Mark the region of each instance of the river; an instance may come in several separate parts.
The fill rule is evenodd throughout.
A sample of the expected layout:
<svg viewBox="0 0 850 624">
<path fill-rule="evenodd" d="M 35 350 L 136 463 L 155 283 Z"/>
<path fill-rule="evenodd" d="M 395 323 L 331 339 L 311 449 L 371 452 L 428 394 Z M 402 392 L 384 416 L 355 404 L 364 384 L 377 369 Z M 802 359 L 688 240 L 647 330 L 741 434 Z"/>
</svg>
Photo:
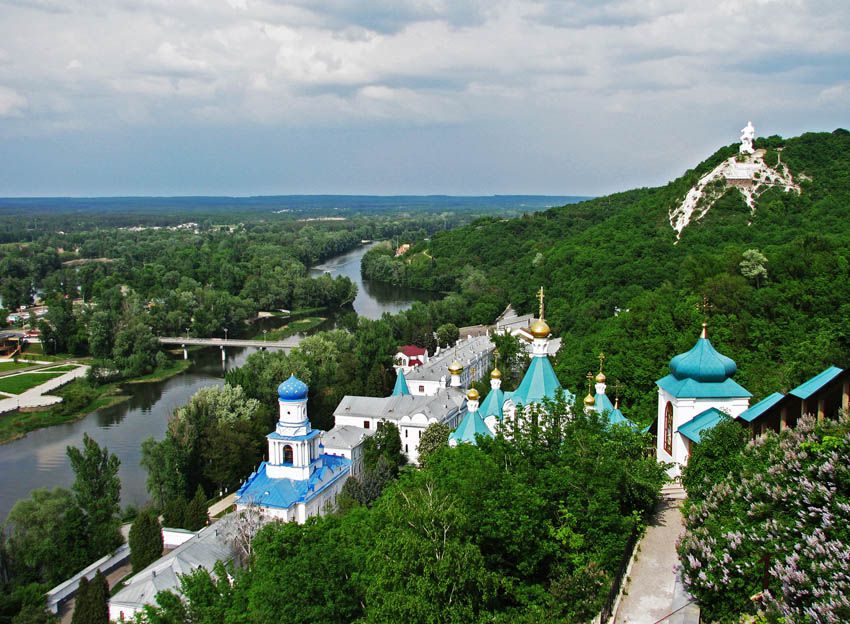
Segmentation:
<svg viewBox="0 0 850 624">
<path fill-rule="evenodd" d="M 162 382 L 127 385 L 126 392 L 132 396 L 128 401 L 96 411 L 77 421 L 34 431 L 25 437 L 0 446 L 0 519 L 4 519 L 16 501 L 27 497 L 36 488 L 70 487 L 74 478 L 66 453 L 66 446 L 80 446 L 85 433 L 117 455 L 121 462 L 122 504 L 143 505 L 148 499 L 145 484 L 147 473 L 140 465 L 140 443 L 150 436 L 161 439 L 164 435 L 168 418 L 175 408 L 185 404 L 198 389 L 212 385 L 222 385 L 225 368 L 240 366 L 254 349 L 230 348 L 223 364 L 218 348 L 207 348 L 189 353 L 192 364 L 187 370 Z M 368 247 L 361 248 L 339 256 L 311 269 L 311 275 L 319 275 L 327 271 L 333 276 L 345 275 L 358 285 L 358 295 L 352 306 L 357 313 L 368 318 L 378 318 L 385 312 L 394 313 L 407 308 L 415 301 L 433 299 L 435 294 L 372 283 L 364 283 L 360 275 L 360 260 Z M 276 322 L 265 318 L 263 322 Z"/>
</svg>

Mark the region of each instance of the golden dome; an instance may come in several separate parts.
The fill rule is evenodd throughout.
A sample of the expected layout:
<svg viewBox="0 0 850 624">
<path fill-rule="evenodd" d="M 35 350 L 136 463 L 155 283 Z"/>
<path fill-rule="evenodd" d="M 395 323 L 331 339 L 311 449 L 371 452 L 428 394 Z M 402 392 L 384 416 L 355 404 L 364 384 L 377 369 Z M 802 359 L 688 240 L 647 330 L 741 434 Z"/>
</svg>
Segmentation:
<svg viewBox="0 0 850 624">
<path fill-rule="evenodd" d="M 474 388 L 472 388 L 467 391 L 467 399 L 471 401 L 478 401 L 480 396 L 478 391 Z"/>
<path fill-rule="evenodd" d="M 547 323 L 542 319 L 535 319 L 531 324 L 529 329 L 531 334 L 535 338 L 546 338 L 551 334 L 550 329 Z"/>
<path fill-rule="evenodd" d="M 454 360 L 448 367 L 449 372 L 453 375 L 459 375 L 463 371 L 463 367 L 461 363 L 456 360 Z"/>
<path fill-rule="evenodd" d="M 501 379 L 502 375 L 498 368 L 494 368 L 491 372 L 490 375 L 491 379 Z"/>
<path fill-rule="evenodd" d="M 596 375 L 595 380 L 598 383 L 603 383 L 606 381 L 606 377 L 602 371 L 601 371 Z"/>
<path fill-rule="evenodd" d="M 589 393 L 584 399 L 584 405 L 588 407 L 592 406 L 595 404 L 595 400 L 593 396 Z"/>
</svg>

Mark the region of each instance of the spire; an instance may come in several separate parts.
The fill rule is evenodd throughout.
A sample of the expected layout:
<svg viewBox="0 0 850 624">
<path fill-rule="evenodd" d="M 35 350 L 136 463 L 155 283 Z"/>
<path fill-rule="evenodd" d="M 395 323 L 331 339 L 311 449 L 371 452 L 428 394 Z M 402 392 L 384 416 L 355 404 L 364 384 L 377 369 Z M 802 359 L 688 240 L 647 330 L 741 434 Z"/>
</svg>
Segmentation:
<svg viewBox="0 0 850 624">
<path fill-rule="evenodd" d="M 403 370 L 400 367 L 398 370 L 397 376 L 393 390 L 391 396 L 405 396 L 411 394 L 409 390 Z"/>
<path fill-rule="evenodd" d="M 586 409 L 589 409 L 593 407 L 595 403 L 594 397 L 592 393 L 592 385 L 594 377 L 591 371 L 589 371 L 586 376 L 587 379 L 588 393 L 584 399 L 584 404 Z"/>
<path fill-rule="evenodd" d="M 702 303 L 697 305 L 697 309 L 702 312 L 703 318 L 701 338 L 707 339 L 707 334 L 708 318 L 709 310 L 713 307 L 710 303 L 707 296 L 703 295 Z"/>
<path fill-rule="evenodd" d="M 544 290 L 542 286 L 541 286 L 538 292 L 539 306 L 539 319 L 544 321 Z"/>
<path fill-rule="evenodd" d="M 596 377 L 596 383 L 603 383 L 606 381 L 606 377 L 603 371 L 604 362 L 606 358 L 603 352 L 600 353 L 598 357 L 599 361 L 599 371 Z"/>
</svg>

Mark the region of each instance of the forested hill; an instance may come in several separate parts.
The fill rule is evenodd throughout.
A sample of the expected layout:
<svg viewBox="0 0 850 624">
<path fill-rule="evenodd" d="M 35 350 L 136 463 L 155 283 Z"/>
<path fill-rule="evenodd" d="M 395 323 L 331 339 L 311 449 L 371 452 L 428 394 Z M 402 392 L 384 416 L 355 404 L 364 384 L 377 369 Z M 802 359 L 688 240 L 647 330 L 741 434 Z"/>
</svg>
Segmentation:
<svg viewBox="0 0 850 624">
<path fill-rule="evenodd" d="M 470 299 L 469 321 L 490 323 L 509 301 L 524 313 L 535 310 L 534 292 L 542 285 L 546 288 L 546 316 L 556 335 L 565 336 L 556 367 L 563 381 L 583 394 L 585 373 L 597 365 L 597 353 L 604 350 L 609 381 L 619 380 L 627 411 L 645 423 L 655 412 L 655 380 L 665 374 L 670 356 L 692 347 L 703 318 L 697 306 L 705 295 L 710 303 L 710 337 L 717 348 L 738 361 L 738 380 L 759 398 L 775 390 L 791 387 L 827 364 L 850 365 L 850 344 L 846 327 L 850 306 L 850 132 L 840 129 L 830 133 L 810 133 L 791 139 L 772 137 L 758 140 L 755 147 L 768 149 L 764 160 L 780 158 L 803 188 L 800 194 L 772 188 L 760 195 L 754 216 L 735 187 L 727 189 L 702 220 L 686 226 L 678 243 L 668 215 L 700 177 L 737 152 L 737 144 L 723 148 L 679 178 L 662 187 L 637 189 L 510 220 L 486 218 L 413 247 L 402 262 L 374 257 L 363 267 L 375 276 L 437 290 L 461 290 Z"/>
</svg>

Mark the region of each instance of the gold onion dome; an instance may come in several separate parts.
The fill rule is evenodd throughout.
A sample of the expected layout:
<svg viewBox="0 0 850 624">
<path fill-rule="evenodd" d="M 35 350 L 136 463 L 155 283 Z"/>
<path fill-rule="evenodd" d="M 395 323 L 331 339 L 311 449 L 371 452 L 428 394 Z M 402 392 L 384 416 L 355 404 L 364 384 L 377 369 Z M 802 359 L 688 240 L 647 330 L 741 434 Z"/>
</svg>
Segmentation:
<svg viewBox="0 0 850 624">
<path fill-rule="evenodd" d="M 589 394 L 585 396 L 584 401 L 584 405 L 588 407 L 592 406 L 595 404 L 595 400 L 593 396 Z"/>
<path fill-rule="evenodd" d="M 455 359 L 448 367 L 449 372 L 454 375 L 460 374 L 463 370 L 462 364 Z"/>
<path fill-rule="evenodd" d="M 604 373 L 601 371 L 596 375 L 595 380 L 598 383 L 603 383 L 606 381 L 606 377 Z"/>
<path fill-rule="evenodd" d="M 530 328 L 530 332 L 534 338 L 546 338 L 551 334 L 550 329 L 547 323 L 542 319 L 536 319 L 531 323 Z"/>
<path fill-rule="evenodd" d="M 494 368 L 491 372 L 490 375 L 491 379 L 501 379 L 502 375 L 502 374 L 498 368 Z"/>
<path fill-rule="evenodd" d="M 478 401 L 480 396 L 478 391 L 474 388 L 472 388 L 467 391 L 467 399 L 471 401 Z"/>
</svg>

